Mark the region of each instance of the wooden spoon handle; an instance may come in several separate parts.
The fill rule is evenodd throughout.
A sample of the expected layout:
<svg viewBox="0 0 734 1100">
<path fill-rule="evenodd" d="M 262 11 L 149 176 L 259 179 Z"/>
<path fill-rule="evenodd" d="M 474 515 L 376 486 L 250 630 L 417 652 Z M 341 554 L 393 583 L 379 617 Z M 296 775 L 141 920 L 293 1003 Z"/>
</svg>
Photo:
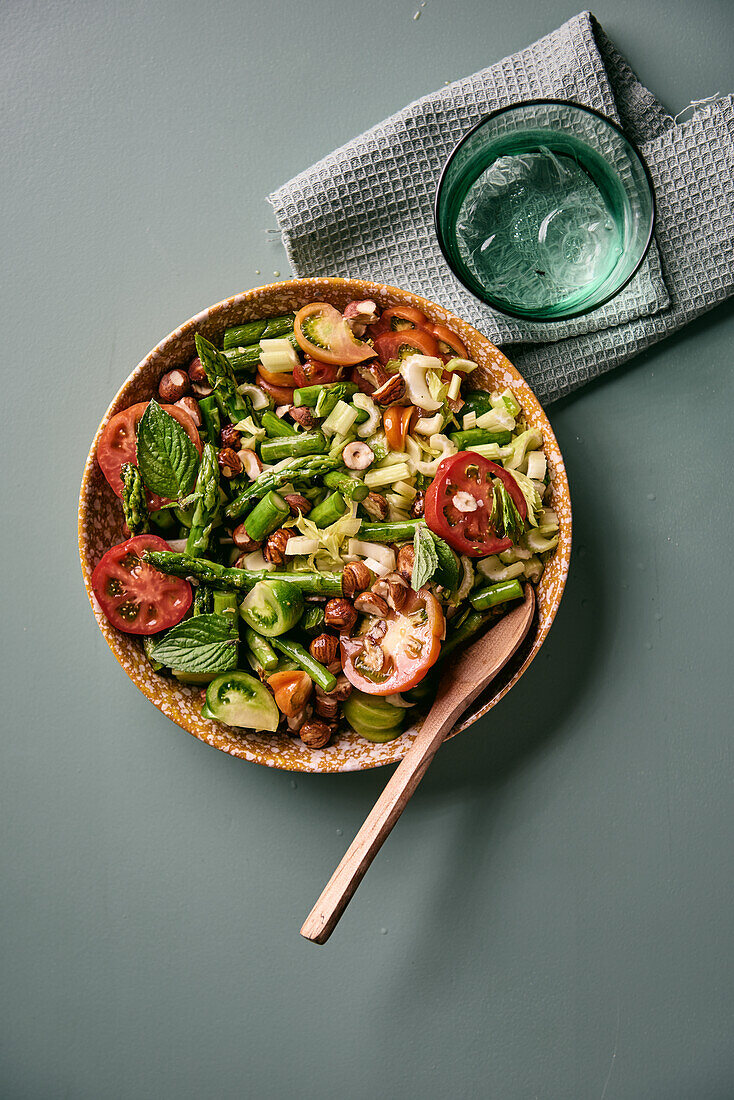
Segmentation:
<svg viewBox="0 0 734 1100">
<path fill-rule="evenodd" d="M 424 722 L 412 746 L 397 768 L 336 869 L 300 930 L 302 936 L 318 944 L 325 944 L 377 853 L 394 826 L 421 780 L 454 720 L 456 707 L 447 699 L 447 705 L 436 704 Z"/>
</svg>

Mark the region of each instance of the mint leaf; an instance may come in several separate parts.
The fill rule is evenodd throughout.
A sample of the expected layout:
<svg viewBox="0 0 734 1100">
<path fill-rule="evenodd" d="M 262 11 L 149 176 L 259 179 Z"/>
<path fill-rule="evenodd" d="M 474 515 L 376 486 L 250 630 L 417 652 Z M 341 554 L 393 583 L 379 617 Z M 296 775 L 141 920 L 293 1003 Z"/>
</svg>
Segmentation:
<svg viewBox="0 0 734 1100">
<path fill-rule="evenodd" d="M 423 587 L 433 575 L 438 567 L 439 561 L 432 534 L 425 524 L 419 524 L 415 530 L 413 545 L 414 551 L 414 561 L 411 578 L 411 586 L 416 591 Z"/>
<path fill-rule="evenodd" d="M 151 400 L 138 425 L 137 432 L 137 455 L 138 467 L 146 487 L 158 495 L 171 499 L 182 497 L 191 491 L 195 480 L 198 458 L 195 446 L 181 425 L 160 406 L 155 400 Z"/>
<path fill-rule="evenodd" d="M 433 541 L 437 556 L 438 562 L 434 578 L 436 582 L 448 590 L 453 590 L 459 586 L 460 570 L 457 557 L 446 542 L 433 532 L 428 529 Z"/>
<path fill-rule="evenodd" d="M 178 671 L 195 673 L 228 672 L 237 666 L 237 645 L 238 641 L 236 617 L 230 614 L 204 614 L 186 620 L 169 630 L 159 643 L 154 645 L 152 651 L 153 660 Z"/>
</svg>

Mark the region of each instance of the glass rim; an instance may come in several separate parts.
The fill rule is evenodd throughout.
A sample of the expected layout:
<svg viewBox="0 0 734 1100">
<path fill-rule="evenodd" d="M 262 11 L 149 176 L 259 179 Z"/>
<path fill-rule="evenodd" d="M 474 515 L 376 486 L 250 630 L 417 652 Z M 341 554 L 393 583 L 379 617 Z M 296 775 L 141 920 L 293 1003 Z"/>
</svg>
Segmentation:
<svg viewBox="0 0 734 1100">
<path fill-rule="evenodd" d="M 586 315 L 602 307 L 619 294 L 630 282 L 638 272 L 648 254 L 653 240 L 657 216 L 657 208 L 655 190 L 651 172 L 637 143 L 625 133 L 621 126 L 602 112 L 573 100 L 553 98 L 533 98 L 528 100 L 518 101 L 485 114 L 460 138 L 445 161 L 437 182 L 434 200 L 434 227 L 441 252 L 449 268 L 465 289 L 476 298 L 500 314 L 519 320 L 544 324 L 559 323 Z M 543 317 L 513 310 L 504 304 L 500 306 L 484 292 L 480 295 L 456 269 L 445 244 L 439 216 L 439 204 L 446 176 L 452 162 L 463 146 L 480 128 L 493 118 L 519 108 L 546 104 L 573 108 L 594 116 L 616 131 L 631 149 L 642 168 L 647 181 L 651 202 L 651 210 L 647 238 L 639 258 L 632 270 L 616 288 L 594 304 L 554 317 Z"/>
</svg>

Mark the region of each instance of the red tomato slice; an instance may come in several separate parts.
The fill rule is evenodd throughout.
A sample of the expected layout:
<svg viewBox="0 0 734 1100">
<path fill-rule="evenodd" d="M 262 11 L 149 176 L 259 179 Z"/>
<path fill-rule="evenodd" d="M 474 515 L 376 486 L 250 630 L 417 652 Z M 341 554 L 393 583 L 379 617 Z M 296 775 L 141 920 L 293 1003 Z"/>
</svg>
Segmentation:
<svg viewBox="0 0 734 1100">
<path fill-rule="evenodd" d="M 296 315 L 294 323 L 294 332 L 297 342 L 307 356 L 329 365 L 352 365 L 373 357 L 374 353 L 370 345 L 358 339 L 354 334 L 342 315 L 336 308 L 327 303 L 314 302 L 302 307 Z"/>
<path fill-rule="evenodd" d="M 335 382 L 340 374 L 340 367 L 313 359 L 307 358 L 305 362 L 296 366 L 293 371 L 296 386 L 300 388 L 312 385 L 323 385 Z"/>
<path fill-rule="evenodd" d="M 412 354 L 420 354 L 434 357 L 438 357 L 438 345 L 436 339 L 428 332 L 422 329 L 416 328 L 397 332 L 386 332 L 376 338 L 374 342 L 376 354 L 383 365 L 392 359 L 400 359 Z"/>
<path fill-rule="evenodd" d="M 291 405 L 293 402 L 293 389 L 286 386 L 272 385 L 263 378 L 259 370 L 255 379 L 256 384 L 269 396 L 275 401 L 276 405 Z"/>
<path fill-rule="evenodd" d="M 418 593 L 411 591 L 403 608 L 398 612 L 390 610 L 384 619 L 369 617 L 352 636 L 341 636 L 344 673 L 353 686 L 368 694 L 385 696 L 409 689 L 419 683 L 438 658 L 445 625 L 443 612 L 437 600 L 427 588 L 422 588 Z"/>
<path fill-rule="evenodd" d="M 454 332 L 447 327 L 442 325 L 429 325 L 428 330 L 434 337 L 437 341 L 439 354 L 446 361 L 451 358 L 457 358 L 468 359 L 468 350 L 463 343 Z"/>
<path fill-rule="evenodd" d="M 434 479 L 425 493 L 425 519 L 429 527 L 457 551 L 471 557 L 482 557 L 500 552 L 512 546 L 511 539 L 497 537 L 490 520 L 493 508 L 493 489 L 492 477 L 502 468 L 474 452 L 464 451 L 443 460 L 439 465 Z M 458 492 L 468 493 L 478 503 L 474 512 L 463 512 L 454 505 L 454 497 Z M 502 469 L 501 481 L 506 484 L 506 479 L 515 480 Z"/>
<path fill-rule="evenodd" d="M 385 332 L 398 331 L 414 328 L 429 328 L 430 323 L 427 317 L 418 309 L 408 306 L 397 306 L 386 309 L 381 315 L 378 321 L 369 328 L 370 336 L 376 336 Z"/>
<path fill-rule="evenodd" d="M 122 497 L 123 489 L 120 472 L 122 465 L 126 463 L 137 465 L 136 442 L 136 432 L 137 426 L 149 402 L 140 402 L 114 415 L 104 429 L 97 448 L 97 460 L 106 479 L 117 496 Z M 197 428 L 190 416 L 182 409 L 173 405 L 164 404 L 160 406 L 181 425 L 197 448 L 198 453 L 202 454 L 202 444 Z M 170 501 L 150 492 L 145 492 L 149 509 L 154 512 Z"/>
<path fill-rule="evenodd" d="M 192 590 L 190 584 L 184 579 L 163 574 L 142 560 L 141 555 L 146 550 L 166 551 L 172 549 L 162 538 L 144 533 L 117 545 L 106 552 L 94 570 L 91 583 L 95 595 L 106 617 L 115 628 L 130 634 L 147 635 L 158 633 L 175 625 L 183 619 L 192 604 Z"/>
</svg>

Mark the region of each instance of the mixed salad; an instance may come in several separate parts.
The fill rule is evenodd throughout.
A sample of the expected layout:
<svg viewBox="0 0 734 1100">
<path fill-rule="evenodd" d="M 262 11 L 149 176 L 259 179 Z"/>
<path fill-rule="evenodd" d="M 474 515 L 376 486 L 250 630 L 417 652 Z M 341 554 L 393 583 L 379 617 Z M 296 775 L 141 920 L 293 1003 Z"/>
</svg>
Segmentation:
<svg viewBox="0 0 734 1100">
<path fill-rule="evenodd" d="M 489 393 L 471 385 L 475 367 L 458 335 L 409 306 L 379 309 L 369 300 L 350 302 L 342 313 L 325 301 L 307 304 L 295 314 L 265 318 L 227 329 L 220 349 L 197 333 L 195 359 L 161 377 L 157 397 L 114 414 L 102 433 L 96 453 L 102 472 L 121 502 L 128 538 L 106 552 L 93 572 L 92 584 L 98 603 L 113 627 L 140 637 L 153 669 L 202 688 L 202 714 L 231 726 L 297 735 L 311 748 L 325 747 L 343 720 L 369 741 L 389 741 L 400 735 L 411 707 L 426 703 L 431 694 L 429 671 L 523 596 L 522 582 L 537 582 L 558 541 L 558 519 L 548 505 L 549 480 L 541 433 L 527 425 L 511 391 Z"/>
</svg>

